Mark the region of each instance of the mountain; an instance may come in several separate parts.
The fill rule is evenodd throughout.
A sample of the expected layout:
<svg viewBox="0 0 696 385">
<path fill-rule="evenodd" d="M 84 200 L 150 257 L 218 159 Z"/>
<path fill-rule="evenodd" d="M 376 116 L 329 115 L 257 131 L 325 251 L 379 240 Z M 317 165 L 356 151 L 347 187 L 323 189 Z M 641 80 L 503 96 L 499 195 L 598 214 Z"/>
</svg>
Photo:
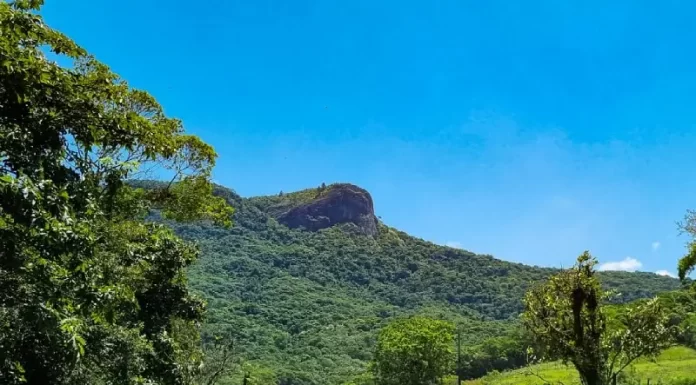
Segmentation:
<svg viewBox="0 0 696 385">
<path fill-rule="evenodd" d="M 328 187 L 323 185 L 316 189 L 309 189 L 285 195 L 251 198 L 252 203 L 275 218 L 278 222 L 294 229 L 300 228 L 312 231 L 316 231 L 340 224 L 353 224 L 359 232 L 374 237 L 378 232 L 377 228 L 378 222 L 375 216 L 372 198 L 367 191 L 357 186 L 343 183 L 345 184 L 335 184 Z"/>
<path fill-rule="evenodd" d="M 508 262 L 462 250 L 436 245 L 387 226 L 375 217 L 372 198 L 366 190 L 350 184 L 336 184 L 273 196 L 243 198 L 230 189 L 218 186 L 215 194 L 225 197 L 235 209 L 233 229 L 221 229 L 205 223 L 170 224 L 178 234 L 199 244 L 203 255 L 189 271 L 191 287 L 207 300 L 209 309 L 204 331 L 207 336 L 226 335 L 233 337 L 240 355 L 248 364 L 253 375 L 274 377 L 283 384 L 331 384 L 344 382 L 364 370 L 370 358 L 376 331 L 394 318 L 414 314 L 422 314 L 450 320 L 459 325 L 464 345 L 478 345 L 487 337 L 510 333 L 522 308 L 521 299 L 529 286 L 546 278 L 557 270 Z M 601 274 L 603 284 L 622 293 L 621 301 L 629 301 L 680 287 L 677 280 L 648 273 L 607 272 Z"/>
</svg>

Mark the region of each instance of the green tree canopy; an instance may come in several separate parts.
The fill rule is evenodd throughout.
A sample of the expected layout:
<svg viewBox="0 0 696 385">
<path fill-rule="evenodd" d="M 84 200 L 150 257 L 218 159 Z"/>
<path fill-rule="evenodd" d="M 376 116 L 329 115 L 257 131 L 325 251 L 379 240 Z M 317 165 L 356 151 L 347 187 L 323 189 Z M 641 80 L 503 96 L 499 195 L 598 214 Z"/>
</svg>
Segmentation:
<svg viewBox="0 0 696 385">
<path fill-rule="evenodd" d="M 150 209 L 157 208 L 168 218 L 183 220 L 203 218 L 229 225 L 231 210 L 222 199 L 212 197 L 209 177 L 217 154 L 197 137 L 184 134 L 181 122 L 167 117 L 152 96 L 134 89 L 65 36 L 45 25 L 38 13 L 42 0 L 0 2 L 0 384 L 146 383 L 181 384 L 197 368 L 200 357 L 195 347 L 180 342 L 177 333 L 196 333 L 204 305 L 187 291 L 184 269 L 197 257 L 197 249 L 175 237 L 168 228 L 144 220 Z M 148 191 L 134 188 L 123 182 L 148 170 L 172 177 L 164 187 Z M 72 62 L 64 67 L 47 58 L 47 50 Z"/>
<path fill-rule="evenodd" d="M 596 260 L 587 251 L 579 257 L 575 266 L 552 277 L 544 284 L 530 290 L 525 297 L 524 325 L 543 349 L 541 353 L 547 358 L 560 359 L 567 363 L 572 363 L 578 372 L 584 385 L 605 385 L 638 357 L 656 354 L 671 343 L 672 334 L 668 326 L 667 313 L 663 312 L 657 299 L 648 300 L 629 307 L 608 324 L 604 306 L 609 293 L 602 290 L 594 270 Z"/>
<path fill-rule="evenodd" d="M 448 322 L 421 317 L 396 320 L 381 330 L 378 336 L 373 366 L 373 373 L 378 384 L 385 385 L 421 385 L 434 384 L 448 372 L 453 362 L 453 338 L 454 326 Z"/>
<path fill-rule="evenodd" d="M 678 276 L 682 281 L 686 281 L 689 274 L 693 271 L 696 266 L 696 211 L 692 210 L 688 210 L 683 222 L 679 223 L 679 227 L 683 233 L 686 233 L 692 237 L 691 241 L 687 244 L 687 253 L 678 261 Z"/>
</svg>

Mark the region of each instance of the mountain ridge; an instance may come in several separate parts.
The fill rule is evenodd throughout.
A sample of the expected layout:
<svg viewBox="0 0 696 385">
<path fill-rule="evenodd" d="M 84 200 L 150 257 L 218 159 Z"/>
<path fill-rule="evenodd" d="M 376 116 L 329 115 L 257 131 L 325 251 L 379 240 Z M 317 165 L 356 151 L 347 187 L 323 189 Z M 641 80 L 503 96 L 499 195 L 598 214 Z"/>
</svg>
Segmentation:
<svg viewBox="0 0 696 385">
<path fill-rule="evenodd" d="M 275 218 L 279 222 L 291 228 L 300 228 L 311 231 L 316 231 L 344 223 L 352 223 L 363 233 L 370 236 L 377 235 L 378 221 L 374 213 L 374 206 L 372 198 L 368 191 L 356 185 L 347 183 L 336 183 L 328 185 L 323 184 L 319 187 L 306 189 L 286 194 L 280 193 L 275 196 L 254 197 L 249 198 L 252 203 Z"/>
<path fill-rule="evenodd" d="M 521 297 L 531 285 L 546 278 L 559 269 L 534 267 L 435 244 L 407 234 L 378 221 L 375 235 L 368 235 L 352 222 L 340 223 L 312 231 L 286 226 L 276 219 L 281 211 L 286 212 L 316 199 L 304 189 L 302 200 L 294 193 L 272 196 L 243 198 L 231 189 L 216 185 L 214 194 L 224 197 L 235 209 L 233 228 L 227 230 L 204 223 L 179 224 L 167 222 L 180 236 L 198 243 L 202 253 L 199 260 L 188 272 L 192 289 L 208 301 L 209 309 L 204 331 L 207 336 L 226 334 L 235 338 L 243 359 L 272 371 L 282 384 L 324 384 L 343 383 L 364 370 L 371 356 L 376 331 L 395 318 L 419 314 L 453 321 L 463 332 L 463 344 L 480 344 L 486 336 L 510 334 L 522 309 Z M 604 272 L 600 274 L 605 287 L 623 292 L 620 301 L 628 301 L 679 288 L 679 281 L 649 273 Z M 297 200 L 282 210 L 272 210 L 282 199 Z"/>
</svg>

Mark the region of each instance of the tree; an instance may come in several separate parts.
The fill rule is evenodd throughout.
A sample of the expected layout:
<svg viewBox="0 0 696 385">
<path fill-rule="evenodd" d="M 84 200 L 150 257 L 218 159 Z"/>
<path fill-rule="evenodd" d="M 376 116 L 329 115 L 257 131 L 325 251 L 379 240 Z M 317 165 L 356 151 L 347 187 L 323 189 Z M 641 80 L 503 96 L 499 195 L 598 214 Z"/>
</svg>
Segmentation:
<svg viewBox="0 0 696 385">
<path fill-rule="evenodd" d="M 376 350 L 372 368 L 377 383 L 383 385 L 421 385 L 434 384 L 446 374 L 451 367 L 453 360 L 454 326 L 448 322 L 421 317 L 396 320 L 381 330 L 378 336 Z"/>
<path fill-rule="evenodd" d="M 586 385 L 606 385 L 636 359 L 643 356 L 655 355 L 671 343 L 672 331 L 667 326 L 668 320 L 657 299 L 646 300 L 631 306 L 608 323 L 605 308 L 605 302 L 609 294 L 602 290 L 594 269 L 596 261 L 587 251 L 578 258 L 575 266 L 552 277 L 544 284 L 530 290 L 525 296 L 524 303 L 523 323 L 541 347 L 541 354 L 544 358 L 559 359 L 566 363 L 572 363 L 579 373 L 582 383 Z"/>
<path fill-rule="evenodd" d="M 481 377 L 494 370 L 501 371 L 519 368 L 527 364 L 527 358 L 526 350 L 529 344 L 521 333 L 517 330 L 513 330 L 512 332 L 506 335 L 495 335 L 484 340 L 480 345 L 470 346 L 463 349 L 460 356 L 459 368 L 462 378 L 467 379 L 472 379 Z"/>
<path fill-rule="evenodd" d="M 213 343 L 205 345 L 204 350 L 205 359 L 202 369 L 198 374 L 196 384 L 205 385 L 216 385 L 236 369 L 239 364 L 235 360 L 233 339 L 229 338 L 215 337 Z"/>
<path fill-rule="evenodd" d="M 229 226 L 231 209 L 222 198 L 213 197 L 210 175 L 216 156 L 214 150 L 195 136 L 185 135 L 180 121 L 166 117 L 157 102 L 145 92 L 133 89 L 67 37 L 45 25 L 38 13 L 42 0 L 21 0 L 0 3 L 0 384 L 144 383 L 182 384 L 200 360 L 199 346 L 181 342 L 197 335 L 204 304 L 188 292 L 184 269 L 197 258 L 198 249 L 176 237 L 169 228 L 144 221 L 148 213 L 155 208 L 168 218 L 178 220 L 208 219 Z M 145 191 L 125 182 L 150 170 L 169 175 L 169 182 Z M 44 53 L 46 49 L 73 62 L 66 67 L 50 61 Z"/>
<path fill-rule="evenodd" d="M 678 275 L 681 281 L 685 282 L 689 274 L 693 271 L 696 266 L 696 211 L 690 209 L 685 216 L 684 221 L 679 223 L 679 227 L 682 233 L 688 233 L 693 239 L 687 244 L 687 254 L 678 261 Z"/>
</svg>

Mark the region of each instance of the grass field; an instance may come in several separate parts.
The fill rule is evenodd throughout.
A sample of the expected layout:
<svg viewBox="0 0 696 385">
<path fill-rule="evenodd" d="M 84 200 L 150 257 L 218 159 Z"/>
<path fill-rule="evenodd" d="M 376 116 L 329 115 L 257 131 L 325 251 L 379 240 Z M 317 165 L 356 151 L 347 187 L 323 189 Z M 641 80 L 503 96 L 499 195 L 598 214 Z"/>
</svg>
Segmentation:
<svg viewBox="0 0 696 385">
<path fill-rule="evenodd" d="M 639 360 L 625 371 L 629 378 L 621 383 L 629 385 L 637 384 L 666 385 L 696 385 L 696 351 L 685 347 L 674 347 L 665 351 L 653 362 L 646 360 Z M 577 373 L 572 367 L 568 367 L 558 363 L 546 363 L 512 371 L 500 373 L 493 373 L 479 379 L 463 382 L 463 385 L 539 385 L 552 384 L 579 385 L 580 383 Z"/>
</svg>

